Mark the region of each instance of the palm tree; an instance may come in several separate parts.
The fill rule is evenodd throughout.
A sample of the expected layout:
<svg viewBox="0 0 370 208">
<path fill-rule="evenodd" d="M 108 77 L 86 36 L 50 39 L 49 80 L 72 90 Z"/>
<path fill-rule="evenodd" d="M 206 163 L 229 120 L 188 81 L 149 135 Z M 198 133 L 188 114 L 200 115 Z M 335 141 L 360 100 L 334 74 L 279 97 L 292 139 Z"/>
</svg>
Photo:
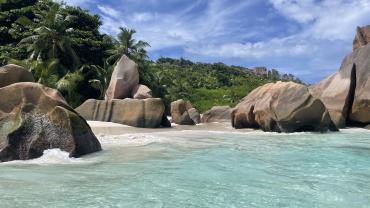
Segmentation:
<svg viewBox="0 0 370 208">
<path fill-rule="evenodd" d="M 77 106 L 80 100 L 80 96 L 77 92 L 77 87 L 80 82 L 83 81 L 84 78 L 80 70 L 78 70 L 74 72 L 67 72 L 67 74 L 60 79 L 56 84 L 56 89 L 57 89 L 64 94 L 66 99 L 71 106 Z"/>
<path fill-rule="evenodd" d="M 40 60 L 45 63 L 53 62 L 58 64 L 57 68 L 58 72 L 61 76 L 65 75 L 69 70 L 66 69 L 74 69 L 78 67 L 79 60 L 74 50 L 73 50 L 71 41 L 69 37 L 69 33 L 74 29 L 70 28 L 67 28 L 67 24 L 70 19 L 75 17 L 69 15 L 65 17 L 60 14 L 60 6 L 56 4 L 51 6 L 49 11 L 38 14 L 37 15 L 41 26 L 34 30 L 35 34 L 21 40 L 19 45 L 24 44 L 28 44 L 28 50 L 31 54 L 29 58 L 31 60 Z"/>
<path fill-rule="evenodd" d="M 116 63 L 122 55 L 126 55 L 132 59 L 139 61 L 144 60 L 148 58 L 146 49 L 144 48 L 150 47 L 149 43 L 146 42 L 141 40 L 137 41 L 133 38 L 133 37 L 136 32 L 135 30 L 126 28 L 120 27 L 121 32 L 118 34 L 116 42 L 114 49 L 107 51 L 110 55 L 107 60 L 107 63 Z"/>
</svg>

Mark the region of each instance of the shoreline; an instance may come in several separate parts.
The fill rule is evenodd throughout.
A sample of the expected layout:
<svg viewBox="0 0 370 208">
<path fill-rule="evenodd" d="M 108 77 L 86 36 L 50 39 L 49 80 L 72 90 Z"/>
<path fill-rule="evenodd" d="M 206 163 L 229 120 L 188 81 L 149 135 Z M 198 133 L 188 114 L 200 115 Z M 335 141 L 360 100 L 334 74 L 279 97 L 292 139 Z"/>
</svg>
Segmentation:
<svg viewBox="0 0 370 208">
<path fill-rule="evenodd" d="M 172 128 L 139 128 L 110 122 L 92 121 L 87 121 L 93 132 L 97 136 L 116 136 L 126 134 L 154 133 L 163 132 L 168 132 L 191 131 L 207 131 L 224 132 L 247 133 L 257 132 L 256 133 L 272 134 L 270 133 L 283 135 L 284 134 L 288 134 L 315 133 L 313 132 L 305 132 L 287 133 L 265 132 L 259 129 L 248 129 L 250 128 L 242 129 L 234 129 L 231 124 L 226 122 L 218 123 L 217 122 L 211 123 L 203 123 L 191 126 L 192 125 L 177 125 L 172 123 Z M 369 129 L 363 128 L 358 128 L 351 127 L 342 129 L 338 132 L 345 132 L 349 130 L 357 130 L 370 131 Z"/>
<path fill-rule="evenodd" d="M 110 122 L 92 121 L 87 120 L 87 122 L 96 136 L 105 135 L 120 135 L 130 133 L 151 133 L 160 132 L 183 131 L 189 130 L 210 131 L 218 131 L 241 132 L 257 132 L 261 130 L 249 129 L 234 129 L 231 124 L 226 122 L 220 123 L 214 122 L 216 123 L 203 123 L 195 125 L 177 125 L 172 122 L 172 127 L 168 128 L 139 128 Z"/>
</svg>

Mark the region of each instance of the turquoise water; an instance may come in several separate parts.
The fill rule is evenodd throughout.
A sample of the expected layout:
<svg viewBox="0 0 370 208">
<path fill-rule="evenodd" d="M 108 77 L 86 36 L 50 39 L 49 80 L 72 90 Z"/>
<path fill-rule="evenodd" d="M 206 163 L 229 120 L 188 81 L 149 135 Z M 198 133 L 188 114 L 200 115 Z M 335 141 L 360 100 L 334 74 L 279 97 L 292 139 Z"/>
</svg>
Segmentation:
<svg viewBox="0 0 370 208">
<path fill-rule="evenodd" d="M 79 159 L 69 159 L 62 151 L 54 150 L 47 151 L 42 158 L 25 162 L 17 161 L 0 165 L 0 207 L 146 207 L 150 208 L 161 207 L 179 208 L 198 207 L 222 208 L 229 207 L 259 207 L 263 208 L 276 207 L 288 207 L 311 208 L 316 207 L 355 208 L 370 207 L 370 131 L 354 129 L 338 133 L 318 134 L 309 133 L 289 134 L 282 134 L 255 132 L 178 131 L 137 134 L 128 134 L 120 136 L 104 136 L 100 138 L 105 151 Z"/>
</svg>

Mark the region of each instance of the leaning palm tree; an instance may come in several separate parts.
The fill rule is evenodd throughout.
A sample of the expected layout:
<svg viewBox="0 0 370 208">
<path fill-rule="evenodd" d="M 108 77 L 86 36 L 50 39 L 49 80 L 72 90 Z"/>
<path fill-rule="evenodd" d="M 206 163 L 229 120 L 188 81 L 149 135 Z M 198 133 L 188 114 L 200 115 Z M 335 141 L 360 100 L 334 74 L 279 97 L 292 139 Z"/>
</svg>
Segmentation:
<svg viewBox="0 0 370 208">
<path fill-rule="evenodd" d="M 46 63 L 53 62 L 58 64 L 57 68 L 60 75 L 63 76 L 68 72 L 67 68 L 72 69 L 77 68 L 79 61 L 77 56 L 74 50 L 73 50 L 71 41 L 69 37 L 69 33 L 74 29 L 70 28 L 67 28 L 67 23 L 74 16 L 64 16 L 60 14 L 60 6 L 56 4 L 56 5 L 51 6 L 49 11 L 38 14 L 37 15 L 41 26 L 34 30 L 34 35 L 28 37 L 21 40 L 19 44 L 24 44 L 28 45 L 28 50 L 30 54 L 29 60 L 41 60 Z"/>
<path fill-rule="evenodd" d="M 124 54 L 133 59 L 139 61 L 144 60 L 148 58 L 146 49 L 144 48 L 150 47 L 149 43 L 146 42 L 141 40 L 137 41 L 133 38 L 133 37 L 136 32 L 135 30 L 126 28 L 120 27 L 120 32 L 117 37 L 116 43 L 114 49 L 107 51 L 110 55 L 107 59 L 107 63 L 116 63 L 119 59 Z"/>
</svg>

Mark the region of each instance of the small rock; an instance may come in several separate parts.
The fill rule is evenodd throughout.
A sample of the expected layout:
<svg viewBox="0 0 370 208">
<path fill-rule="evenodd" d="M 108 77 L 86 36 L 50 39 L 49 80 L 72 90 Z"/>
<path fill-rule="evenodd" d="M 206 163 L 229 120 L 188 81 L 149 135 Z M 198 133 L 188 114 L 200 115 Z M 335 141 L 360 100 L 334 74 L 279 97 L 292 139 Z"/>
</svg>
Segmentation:
<svg viewBox="0 0 370 208">
<path fill-rule="evenodd" d="M 232 108 L 228 106 L 215 106 L 203 114 L 202 119 L 202 123 L 223 122 L 230 122 L 231 120 L 231 116 Z"/>
<path fill-rule="evenodd" d="M 188 101 L 185 101 L 181 99 L 171 103 L 171 112 L 172 122 L 176 124 L 183 125 L 194 125 L 196 124 L 192 118 L 191 119 L 189 112 L 187 111 L 193 108 L 192 104 Z M 192 110 L 193 115 L 193 118 L 196 118 L 196 114 L 194 110 Z"/>
<path fill-rule="evenodd" d="M 135 99 L 143 99 L 152 98 L 152 90 L 146 86 L 140 84 L 135 86 L 132 92 L 132 97 Z"/>
</svg>

